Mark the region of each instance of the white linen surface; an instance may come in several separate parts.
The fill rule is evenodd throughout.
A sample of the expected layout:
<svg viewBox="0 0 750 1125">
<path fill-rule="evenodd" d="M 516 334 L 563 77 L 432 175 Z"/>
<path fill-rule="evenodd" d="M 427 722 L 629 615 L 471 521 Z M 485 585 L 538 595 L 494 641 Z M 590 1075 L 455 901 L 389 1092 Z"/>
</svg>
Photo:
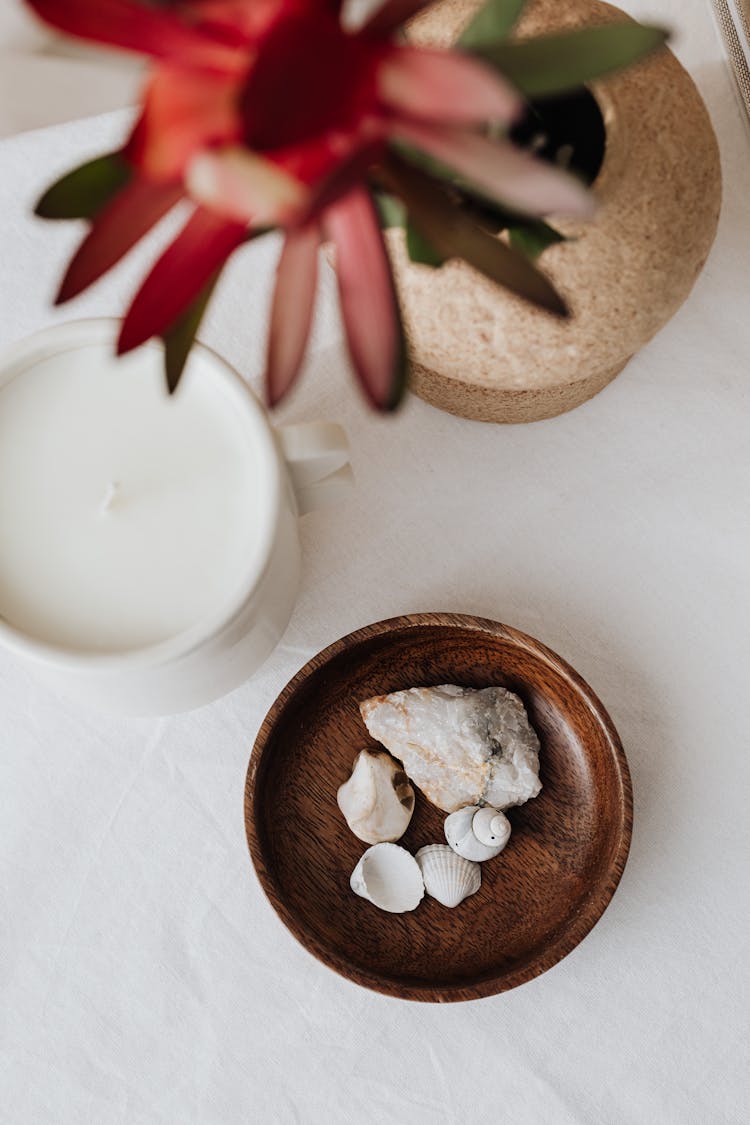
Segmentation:
<svg viewBox="0 0 750 1125">
<path fill-rule="evenodd" d="M 30 7 L 21 0 L 0 0 L 0 137 L 105 112 L 133 104 L 142 81 L 142 63 L 137 55 L 94 48 L 58 34 L 34 15 Z"/>
<path fill-rule="evenodd" d="M 282 644 L 261 673 L 229 698 L 189 716 L 121 722 L 81 711 L 37 685 L 26 666 L 0 653 L 0 959 L 0 1119 L 13 1125 L 232 1125 L 242 1123 L 462 1123 L 469 1117 L 531 1125 L 708 1125 L 747 1122 L 750 1025 L 748 907 L 748 593 L 750 152 L 708 6 L 700 0 L 631 2 L 628 9 L 678 26 L 677 46 L 708 100 L 722 144 L 726 189 L 719 241 L 687 306 L 603 394 L 567 417 L 504 429 L 454 419 L 414 399 L 394 421 L 375 420 L 362 406 L 348 377 L 330 275 L 324 269 L 319 315 L 309 368 L 283 419 L 335 418 L 345 423 L 353 442 L 357 489 L 349 503 L 304 520 L 305 573 L 299 605 Z M 468 611 L 505 620 L 541 638 L 579 668 L 610 709 L 627 750 L 636 790 L 632 853 L 620 889 L 598 926 L 566 960 L 542 977 L 506 995 L 469 1004 L 433 1006 L 394 1001 L 360 989 L 317 963 L 287 933 L 264 898 L 247 857 L 242 815 L 243 781 L 254 734 L 277 692 L 310 655 L 350 629 L 396 613 L 432 609 Z M 1 344 L 60 318 L 118 313 L 153 253 L 153 239 L 77 305 L 52 313 L 48 304 L 77 229 L 31 220 L 28 207 L 54 175 L 122 137 L 127 121 L 120 113 L 10 139 L 0 145 Z M 270 238 L 236 257 L 202 335 L 255 382 L 263 353 L 265 311 L 277 242 Z"/>
</svg>

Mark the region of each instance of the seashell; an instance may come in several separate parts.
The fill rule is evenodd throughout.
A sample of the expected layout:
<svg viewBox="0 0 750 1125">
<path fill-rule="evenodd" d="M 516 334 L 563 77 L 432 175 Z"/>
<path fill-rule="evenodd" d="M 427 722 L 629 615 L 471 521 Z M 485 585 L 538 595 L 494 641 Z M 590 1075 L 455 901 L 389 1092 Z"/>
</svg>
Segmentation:
<svg viewBox="0 0 750 1125">
<path fill-rule="evenodd" d="M 491 859 L 500 854 L 508 842 L 511 831 L 511 825 L 504 813 L 489 807 L 480 807 L 475 805 L 466 807 L 450 814 L 445 820 L 444 829 L 446 840 L 456 854 L 468 860 L 482 862 Z"/>
<path fill-rule="evenodd" d="M 351 831 L 362 841 L 371 844 L 398 840 L 408 827 L 415 805 L 414 791 L 400 765 L 384 750 L 363 749 L 355 760 L 350 778 L 337 791 L 337 801 Z"/>
<path fill-rule="evenodd" d="M 350 882 L 351 889 L 359 896 L 369 900 L 380 909 L 393 913 L 403 913 L 416 909 L 424 895 L 424 884 L 419 865 L 413 856 L 401 846 L 391 843 L 378 843 L 365 851 L 351 875 Z"/>
<path fill-rule="evenodd" d="M 481 883 L 481 870 L 478 863 L 472 862 L 459 856 L 447 845 L 437 844 L 423 847 L 416 854 L 416 861 L 421 871 L 426 892 L 447 907 L 456 907 L 465 899 L 479 890 Z"/>
<path fill-rule="evenodd" d="M 539 742 L 519 697 L 501 687 L 491 687 L 478 690 L 449 685 L 433 688 L 414 688 L 367 700 L 360 704 L 360 711 L 368 731 L 402 762 L 406 774 L 434 805 L 449 813 L 468 805 L 488 804 L 497 809 L 518 805 L 537 795 L 541 788 L 539 777 Z"/>
<path fill-rule="evenodd" d="M 480 809 L 475 813 L 472 823 L 473 832 L 479 842 L 489 847 L 498 847 L 502 850 L 509 840 L 511 832 L 510 822 L 503 812 L 487 806 Z"/>
</svg>

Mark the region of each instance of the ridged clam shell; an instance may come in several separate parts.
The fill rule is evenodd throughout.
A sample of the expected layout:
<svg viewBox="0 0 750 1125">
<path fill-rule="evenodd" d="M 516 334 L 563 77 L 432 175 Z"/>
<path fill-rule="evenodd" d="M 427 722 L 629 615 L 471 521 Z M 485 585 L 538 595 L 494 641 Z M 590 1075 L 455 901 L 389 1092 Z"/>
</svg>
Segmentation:
<svg viewBox="0 0 750 1125">
<path fill-rule="evenodd" d="M 423 847 L 416 854 L 416 861 L 419 866 L 427 893 L 449 908 L 456 907 L 465 899 L 479 890 L 481 883 L 481 870 L 479 864 L 465 859 L 455 853 L 448 845 L 437 844 Z"/>
<path fill-rule="evenodd" d="M 350 878 L 351 889 L 359 896 L 367 899 L 380 909 L 393 913 L 401 913 L 413 910 L 418 906 L 424 895 L 424 884 L 419 866 L 413 856 L 401 846 L 391 843 L 379 843 L 367 849 L 361 857 Z"/>
</svg>

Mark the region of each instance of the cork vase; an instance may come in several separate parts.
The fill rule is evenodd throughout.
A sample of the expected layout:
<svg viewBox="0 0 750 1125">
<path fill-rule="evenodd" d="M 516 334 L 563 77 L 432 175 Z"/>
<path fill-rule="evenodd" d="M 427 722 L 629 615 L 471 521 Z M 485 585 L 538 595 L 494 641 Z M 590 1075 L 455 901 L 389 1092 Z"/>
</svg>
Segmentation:
<svg viewBox="0 0 750 1125">
<path fill-rule="evenodd" d="M 630 358 L 666 323 L 687 297 L 705 261 L 715 235 L 721 201 L 721 177 L 718 148 L 708 114 L 693 81 L 667 49 L 630 69 L 590 86 L 605 128 L 603 158 L 592 187 L 601 205 L 596 219 L 588 224 L 554 223 L 571 240 L 547 248 L 539 262 L 566 300 L 573 315 L 566 321 L 548 315 L 487 281 L 462 261 L 451 261 L 436 270 L 409 262 L 401 230 L 390 231 L 388 237 L 412 355 L 412 388 L 422 399 L 453 414 L 488 422 L 517 423 L 548 418 L 573 409 L 601 391 L 624 368 Z M 621 11 L 597 0 L 530 0 L 516 34 L 525 36 L 625 18 Z M 444 0 L 410 25 L 411 42 L 444 46 L 454 42 L 479 0 Z"/>
</svg>

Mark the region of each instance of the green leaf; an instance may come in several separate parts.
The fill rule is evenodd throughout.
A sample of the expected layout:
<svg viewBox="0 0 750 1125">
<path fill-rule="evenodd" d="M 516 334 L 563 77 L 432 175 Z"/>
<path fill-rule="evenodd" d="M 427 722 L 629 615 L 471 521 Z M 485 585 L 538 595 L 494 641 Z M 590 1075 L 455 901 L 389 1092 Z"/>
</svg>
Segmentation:
<svg viewBox="0 0 750 1125">
<path fill-rule="evenodd" d="M 633 21 L 585 28 L 558 34 L 517 41 L 505 41 L 481 46 L 478 54 L 494 65 L 529 98 L 537 98 L 570 90 L 634 63 L 663 45 L 669 33 L 659 27 L 643 26 Z"/>
<path fill-rule="evenodd" d="M 165 372 L 168 391 L 170 395 L 176 391 L 203 316 L 218 279 L 221 270 L 217 270 L 196 299 L 162 335 L 165 349 Z"/>
<path fill-rule="evenodd" d="M 440 180 L 446 196 L 476 225 L 496 235 L 507 229 L 512 247 L 534 261 L 550 245 L 564 241 L 565 237 L 544 221 L 533 219 L 505 208 L 482 193 L 449 167 L 413 146 L 399 142 L 391 145 L 405 160 L 430 176 Z M 438 267 L 446 260 L 414 225 L 408 217 L 403 202 L 383 192 L 376 192 L 382 225 L 406 227 L 408 255 L 413 262 Z M 386 208 L 381 208 L 381 201 L 386 201 Z"/>
<path fill-rule="evenodd" d="M 493 44 L 505 38 L 513 28 L 525 6 L 526 0 L 488 0 L 468 24 L 458 40 L 459 47 L 471 50 L 481 49 L 485 44 Z"/>
<path fill-rule="evenodd" d="M 406 245 L 410 260 L 414 263 L 421 264 L 435 268 L 442 266 L 445 260 L 435 249 L 433 245 L 426 239 L 418 228 L 408 219 L 406 227 Z"/>
<path fill-rule="evenodd" d="M 511 246 L 522 253 L 528 258 L 535 260 L 551 245 L 566 241 L 565 236 L 542 220 L 520 220 L 507 226 Z"/>
<path fill-rule="evenodd" d="M 386 412 L 395 411 L 401 404 L 408 388 L 410 369 L 410 358 L 398 290 L 393 275 L 392 265 L 386 242 L 386 252 L 393 298 L 393 312 L 398 342 L 392 377 L 391 393 L 388 400 L 381 408 Z M 395 196 L 383 190 L 381 185 L 374 182 L 367 185 L 369 193 L 379 219 L 381 229 L 385 230 L 395 227 L 407 227 L 408 217 L 404 204 Z"/>
<path fill-rule="evenodd" d="M 371 193 L 377 210 L 382 229 L 405 228 L 406 245 L 410 260 L 415 263 L 435 267 L 441 266 L 444 260 L 414 226 L 410 221 L 404 204 L 394 196 L 374 188 Z"/>
<path fill-rule="evenodd" d="M 486 195 L 448 166 L 412 146 L 399 142 L 391 147 L 410 164 L 415 166 L 433 179 L 438 178 L 445 193 L 456 206 L 477 225 L 493 234 L 513 229 L 519 232 L 530 232 L 525 245 L 522 233 L 517 248 L 534 258 L 553 242 L 564 240 L 562 235 L 541 220 L 535 220 L 506 208 Z M 539 248 L 531 251 L 537 243 Z M 434 247 L 431 254 L 436 255 Z"/>
<path fill-rule="evenodd" d="M 401 201 L 382 191 L 373 190 L 372 195 L 378 214 L 382 229 L 388 229 L 396 227 L 405 227 L 407 219 L 406 211 Z"/>
<path fill-rule="evenodd" d="M 403 323 L 403 318 L 397 289 L 394 281 L 394 291 L 396 328 L 398 336 L 398 351 L 394 370 L 393 381 L 390 398 L 385 408 L 387 412 L 393 412 L 401 406 L 409 386 L 410 364 L 410 354 Z"/>
<path fill-rule="evenodd" d="M 128 182 L 132 173 L 130 166 L 120 153 L 112 153 L 92 160 L 68 173 L 49 188 L 36 205 L 35 214 L 47 219 L 90 219 Z"/>
<path fill-rule="evenodd" d="M 478 226 L 451 202 L 450 197 L 424 173 L 392 154 L 383 168 L 388 188 L 396 192 L 406 204 L 411 220 L 423 236 L 444 259 L 462 258 L 489 279 L 550 312 L 563 316 L 568 315 L 565 303 L 549 281 L 529 260 L 506 244 Z"/>
</svg>

